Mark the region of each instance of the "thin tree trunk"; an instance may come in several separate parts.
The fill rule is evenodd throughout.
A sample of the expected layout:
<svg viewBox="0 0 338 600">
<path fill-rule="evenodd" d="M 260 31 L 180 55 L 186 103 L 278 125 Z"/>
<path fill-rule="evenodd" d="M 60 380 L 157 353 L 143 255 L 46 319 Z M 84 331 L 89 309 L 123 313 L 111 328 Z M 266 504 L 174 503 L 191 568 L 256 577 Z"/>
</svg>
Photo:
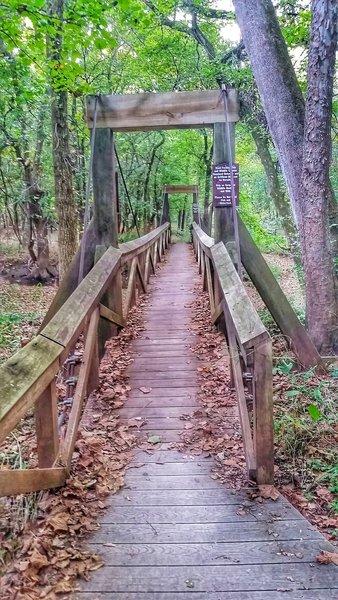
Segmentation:
<svg viewBox="0 0 338 600">
<path fill-rule="evenodd" d="M 61 87 L 60 81 L 55 79 L 51 72 L 51 114 L 52 130 L 55 197 L 58 220 L 59 273 L 60 281 L 69 267 L 78 245 L 78 226 L 77 209 L 73 191 L 72 170 L 69 138 L 68 115 L 68 98 L 67 91 Z M 48 53 L 51 60 L 56 63 L 61 63 L 62 57 L 62 30 L 64 6 L 64 0 L 49 0 L 49 12 L 53 19 L 57 19 L 59 25 L 55 32 L 49 37 Z"/>
<path fill-rule="evenodd" d="M 335 0 L 312 0 L 312 20 L 310 49 L 308 65 L 308 78 L 304 134 L 302 181 L 302 197 L 307 200 L 302 203 L 302 225 L 301 232 L 306 294 L 306 314 L 308 330 L 318 349 L 323 353 L 329 353 L 332 347 L 332 332 L 337 333 L 337 317 L 335 307 L 335 295 L 333 271 L 330 248 L 329 227 L 329 202 L 330 192 L 329 171 L 331 156 L 331 113 L 335 59 L 337 43 L 337 5 Z"/>
</svg>

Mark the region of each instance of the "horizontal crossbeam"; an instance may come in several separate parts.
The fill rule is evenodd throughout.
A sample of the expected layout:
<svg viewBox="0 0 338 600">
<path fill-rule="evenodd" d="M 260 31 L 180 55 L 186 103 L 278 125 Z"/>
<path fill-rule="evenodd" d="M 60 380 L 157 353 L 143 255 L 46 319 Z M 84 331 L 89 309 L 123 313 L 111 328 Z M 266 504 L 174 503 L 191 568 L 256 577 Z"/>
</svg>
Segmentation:
<svg viewBox="0 0 338 600">
<path fill-rule="evenodd" d="M 96 128 L 102 128 L 108 127 L 115 131 L 162 130 L 176 128 L 196 128 L 210 126 L 218 122 L 225 122 L 224 105 L 220 90 L 197 90 L 199 91 L 160 93 L 147 93 L 120 95 L 107 95 L 98 97 L 97 109 Z M 239 105 L 237 91 L 233 89 L 228 89 L 228 122 L 235 122 L 239 120 Z M 86 123 L 89 128 L 93 128 L 95 96 L 88 96 L 86 103 Z"/>
</svg>

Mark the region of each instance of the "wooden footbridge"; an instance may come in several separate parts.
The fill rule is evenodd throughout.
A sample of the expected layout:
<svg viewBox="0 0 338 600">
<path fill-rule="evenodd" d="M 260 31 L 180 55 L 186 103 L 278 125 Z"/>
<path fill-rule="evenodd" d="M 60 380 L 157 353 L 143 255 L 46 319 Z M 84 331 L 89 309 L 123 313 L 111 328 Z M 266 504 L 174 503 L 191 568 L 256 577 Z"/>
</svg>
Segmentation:
<svg viewBox="0 0 338 600">
<path fill-rule="evenodd" d="M 222 241 L 216 243 L 194 222 L 192 228 L 193 244 L 170 244 L 170 223 L 166 222 L 145 236 L 117 247 L 115 230 L 111 227 L 111 191 L 115 179 L 111 154 L 106 154 L 112 139 L 109 127 L 118 128 L 114 123 L 115 113 L 98 116 L 99 129 L 95 141 L 96 153 L 106 177 L 85 242 L 84 279 L 77 285 L 78 255 L 58 292 L 39 334 L 1 367 L 0 443 L 13 431 L 33 407 L 35 411 L 37 449 L 36 468 L 0 471 L 0 494 L 9 496 L 62 486 L 71 474 L 71 461 L 86 398 L 98 384 L 99 365 L 106 340 L 125 326 L 132 307 L 144 293 L 149 293 L 149 302 L 144 315 L 144 331 L 133 343 L 133 362 L 129 371 L 131 391 L 120 415 L 121 419 L 144 417 L 146 422 L 140 431 L 139 447 L 144 437 L 158 436 L 158 442 L 151 452 L 138 448 L 125 478 L 125 486 L 112 499 L 96 534 L 87 543 L 103 555 L 105 566 L 95 574 L 75 597 L 79 600 L 178 600 L 190 597 L 197 600 L 338 600 L 338 571 L 335 566 L 317 564 L 316 558 L 320 550 L 334 550 L 313 526 L 283 498 L 257 503 L 250 499 L 246 489 L 232 490 L 213 477 L 214 462 L 209 454 L 197 456 L 172 448 L 181 438 L 184 422 L 180 417 L 194 412 L 199 406 L 198 358 L 192 351 L 196 338 L 191 319 L 191 304 L 194 298 L 195 283 L 201 283 L 209 298 L 211 319 L 224 333 L 238 410 L 224 417 L 224 430 L 236 421 L 242 434 L 248 481 L 262 485 L 273 485 L 273 401 L 271 340 L 251 302 L 226 246 Z M 280 289 L 278 306 L 271 304 L 277 322 L 292 341 L 297 354 L 305 364 L 314 364 L 319 358 L 297 320 L 293 320 L 294 330 L 284 323 L 287 302 Z M 240 222 L 241 257 L 245 268 L 267 302 L 271 302 L 272 283 L 265 292 L 264 265 L 244 227 Z M 63 374 L 77 343 L 83 355 L 72 375 L 72 399 L 67 403 L 58 400 L 55 382 Z M 94 165 L 94 193 L 98 185 L 98 169 Z M 60 417 L 66 433 L 60 440 Z M 142 103 L 147 124 L 147 103 Z M 189 120 L 197 126 L 196 121 L 189 112 Z M 124 120 L 118 127 L 129 129 Z M 159 262 L 163 266 L 154 278 Z M 107 100 L 101 104 L 111 110 Z M 172 105 L 170 115 L 176 115 Z M 179 126 L 173 117 L 173 126 Z"/>
</svg>

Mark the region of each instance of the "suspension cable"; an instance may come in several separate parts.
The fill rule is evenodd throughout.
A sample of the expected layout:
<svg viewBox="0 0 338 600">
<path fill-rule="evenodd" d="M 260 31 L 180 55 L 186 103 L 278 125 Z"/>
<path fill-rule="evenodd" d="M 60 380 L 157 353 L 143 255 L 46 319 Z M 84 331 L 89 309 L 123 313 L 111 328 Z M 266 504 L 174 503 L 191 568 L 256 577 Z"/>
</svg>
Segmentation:
<svg viewBox="0 0 338 600">
<path fill-rule="evenodd" d="M 82 281 L 83 277 L 84 267 L 84 262 L 85 250 L 87 234 L 87 230 L 89 221 L 90 211 L 90 207 L 89 203 L 90 199 L 91 184 L 93 164 L 94 152 L 95 136 L 96 130 L 97 112 L 99 95 L 95 96 L 94 110 L 93 121 L 93 125 L 90 143 L 90 159 L 89 166 L 86 189 L 85 202 L 85 207 L 83 225 L 83 234 L 81 242 L 80 251 L 80 260 L 78 278 L 78 284 Z"/>
<path fill-rule="evenodd" d="M 235 186 L 233 170 L 233 157 L 231 139 L 230 128 L 228 116 L 228 93 L 226 87 L 223 82 L 221 85 L 221 92 L 223 100 L 224 105 L 225 123 L 225 127 L 228 150 L 229 160 L 230 177 L 231 191 L 231 202 L 233 211 L 233 215 L 234 229 L 236 249 L 238 260 L 238 272 L 240 279 L 242 279 L 241 256 L 240 249 L 240 245 L 238 225 L 238 218 L 236 202 L 235 191 Z"/>
<path fill-rule="evenodd" d="M 137 222 L 136 216 L 132 206 L 131 200 L 127 186 L 124 175 L 119 157 L 116 146 L 116 144 L 114 144 L 115 155 L 116 157 L 121 176 L 126 195 L 128 200 L 130 209 L 132 214 L 136 230 L 139 237 L 140 237 L 140 233 Z"/>
</svg>

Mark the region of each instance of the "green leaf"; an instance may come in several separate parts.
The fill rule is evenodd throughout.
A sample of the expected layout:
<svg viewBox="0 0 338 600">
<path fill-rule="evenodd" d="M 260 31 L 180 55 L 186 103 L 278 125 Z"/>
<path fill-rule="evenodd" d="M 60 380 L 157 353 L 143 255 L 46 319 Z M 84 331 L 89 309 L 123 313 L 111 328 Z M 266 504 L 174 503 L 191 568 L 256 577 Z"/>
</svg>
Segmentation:
<svg viewBox="0 0 338 600">
<path fill-rule="evenodd" d="M 320 411 L 314 404 L 310 404 L 308 407 L 308 412 L 311 417 L 314 421 L 316 421 L 320 419 L 322 415 Z"/>
</svg>

